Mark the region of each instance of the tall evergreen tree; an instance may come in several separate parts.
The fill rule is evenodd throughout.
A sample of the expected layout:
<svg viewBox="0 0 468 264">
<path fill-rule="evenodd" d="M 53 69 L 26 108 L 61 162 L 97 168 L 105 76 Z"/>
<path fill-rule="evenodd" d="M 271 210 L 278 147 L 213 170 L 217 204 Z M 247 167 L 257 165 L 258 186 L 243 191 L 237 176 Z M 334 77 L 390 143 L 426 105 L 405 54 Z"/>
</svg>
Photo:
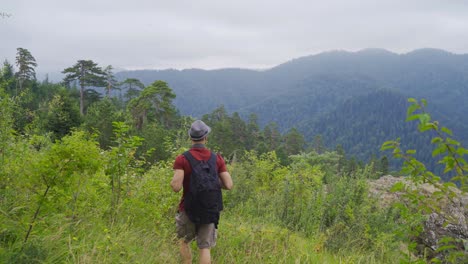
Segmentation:
<svg viewBox="0 0 468 264">
<path fill-rule="evenodd" d="M 240 113 L 234 112 L 232 115 L 231 122 L 230 120 L 231 126 L 231 130 L 232 128 L 234 138 L 232 139 L 238 146 L 242 146 L 245 147 L 246 145 L 248 136 L 247 131 L 247 127 L 245 123 L 241 118 L 239 114 Z"/>
<path fill-rule="evenodd" d="M 87 114 L 88 107 L 89 107 L 93 104 L 99 102 L 102 98 L 102 94 L 92 89 L 87 89 L 84 94 L 84 109 Z"/>
<path fill-rule="evenodd" d="M 145 87 L 143 83 L 139 80 L 134 78 L 127 78 L 127 79 L 120 83 L 119 85 L 121 89 L 126 89 L 125 97 L 127 101 L 128 101 L 139 96 L 141 92 L 144 88 Z"/>
<path fill-rule="evenodd" d="M 341 144 L 338 144 L 335 149 L 335 151 L 339 157 L 337 163 L 337 173 L 341 175 L 344 169 L 344 167 L 346 163 L 346 155 L 344 149 Z"/>
<path fill-rule="evenodd" d="M 9 60 L 5 60 L 3 64 L 3 66 L 0 71 L 0 85 L 4 85 L 3 86 L 5 90 L 6 91 L 11 94 L 15 88 L 15 76 L 13 66 L 7 61 Z"/>
<path fill-rule="evenodd" d="M 98 140 L 102 148 L 107 149 L 111 145 L 113 133 L 113 122 L 124 122 L 123 118 L 116 105 L 110 98 L 105 98 L 98 102 L 93 104 L 88 108 L 86 118 L 84 125 L 87 128 L 91 131 L 98 132 L 97 140 Z"/>
<path fill-rule="evenodd" d="M 113 89 L 120 89 L 118 88 L 118 84 L 119 84 L 114 75 L 113 71 L 113 67 L 110 65 L 108 65 L 104 70 L 106 86 L 106 97 L 110 97 L 110 94 Z"/>
<path fill-rule="evenodd" d="M 380 168 L 382 175 L 387 175 L 389 172 L 389 161 L 387 157 L 388 156 L 383 156 L 380 160 Z"/>
<path fill-rule="evenodd" d="M 275 150 L 279 148 L 282 138 L 277 123 L 273 122 L 272 122 L 265 126 L 263 134 L 264 134 L 265 141 L 268 146 L 269 150 Z"/>
<path fill-rule="evenodd" d="M 210 145 L 221 152 L 226 156 L 232 155 L 240 146 L 238 145 L 238 141 L 235 137 L 231 120 L 223 104 L 219 106 L 209 114 L 204 115 L 202 119 L 215 131 L 218 131 L 209 136 Z"/>
<path fill-rule="evenodd" d="M 177 115 L 177 111 L 175 107 L 172 103 L 172 101 L 176 96 L 168 85 L 162 81 L 155 81 L 141 92 L 140 96 L 131 100 L 128 106 L 130 112 L 135 121 L 136 129 L 141 130 L 149 118 L 150 121 L 155 121 L 167 128 L 170 128 L 173 124 Z"/>
<path fill-rule="evenodd" d="M 106 75 L 102 69 L 98 67 L 96 63 L 91 60 L 80 60 L 73 66 L 65 69 L 61 72 L 65 74 L 64 83 L 68 85 L 73 81 L 78 81 L 80 86 L 80 114 L 84 116 L 84 103 L 85 93 L 86 87 L 92 86 L 97 87 L 106 87 Z"/>
<path fill-rule="evenodd" d="M 323 142 L 323 139 L 321 135 L 316 135 L 313 140 L 313 149 L 319 154 L 323 154 L 326 149 Z"/>
<path fill-rule="evenodd" d="M 73 127 L 77 127 L 80 123 L 80 117 L 76 107 L 65 92 L 61 92 L 56 94 L 48 104 L 47 109 L 47 114 L 45 117 L 45 129 L 54 133 L 54 138 L 59 139 L 70 132 Z"/>
<path fill-rule="evenodd" d="M 296 128 L 292 128 L 285 136 L 284 134 L 284 147 L 285 151 L 288 156 L 291 155 L 299 154 L 300 152 L 304 150 L 305 143 L 304 136 L 300 133 L 298 132 Z"/>
<path fill-rule="evenodd" d="M 248 137 L 246 143 L 246 148 L 249 150 L 253 149 L 259 144 L 261 133 L 260 134 L 260 129 L 258 125 L 258 117 L 254 113 L 250 113 L 248 121 L 247 128 Z"/>
<path fill-rule="evenodd" d="M 16 63 L 18 70 L 16 73 L 16 78 L 18 83 L 19 91 L 23 90 L 23 86 L 26 81 L 36 80 L 35 67 L 37 67 L 37 64 L 35 59 L 32 55 L 27 49 L 21 48 L 17 48 Z"/>
</svg>

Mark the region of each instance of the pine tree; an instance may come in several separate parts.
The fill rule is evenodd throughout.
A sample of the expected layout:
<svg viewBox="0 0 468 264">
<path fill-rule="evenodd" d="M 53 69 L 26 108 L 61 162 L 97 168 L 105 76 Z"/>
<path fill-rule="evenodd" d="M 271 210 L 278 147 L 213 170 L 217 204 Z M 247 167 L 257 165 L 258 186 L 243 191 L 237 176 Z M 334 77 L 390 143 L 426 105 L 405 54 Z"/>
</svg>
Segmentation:
<svg viewBox="0 0 468 264">
<path fill-rule="evenodd" d="M 139 96 L 141 92 L 144 88 L 145 87 L 143 83 L 139 80 L 134 78 L 127 78 L 127 79 L 120 83 L 119 85 L 121 89 L 126 89 L 125 97 L 127 101 L 128 101 Z"/>
<path fill-rule="evenodd" d="M 119 89 L 118 86 L 119 83 L 117 81 L 114 75 L 113 71 L 113 67 L 110 65 L 108 65 L 104 70 L 106 86 L 106 97 L 108 97 L 109 99 L 112 90 L 115 89 Z"/>
<path fill-rule="evenodd" d="M 11 95 L 15 88 L 15 76 L 13 66 L 7 61 L 9 60 L 5 60 L 2 68 L 0 71 L 0 86 L 1 84 L 10 95 Z"/>
<path fill-rule="evenodd" d="M 33 80 L 36 80 L 35 67 L 37 67 L 37 64 L 35 59 L 32 55 L 27 49 L 21 48 L 17 48 L 16 63 L 18 70 L 16 73 L 17 84 L 19 88 L 20 92 L 21 91 L 23 90 L 23 86 L 25 82 Z"/>
<path fill-rule="evenodd" d="M 326 149 L 324 145 L 322 136 L 320 135 L 316 135 L 313 140 L 313 149 L 319 154 L 320 154 L 324 153 Z"/>
<path fill-rule="evenodd" d="M 339 158 L 337 164 L 337 173 L 341 175 L 344 169 L 344 167 L 346 163 L 346 155 L 344 149 L 341 144 L 338 144 L 335 149 L 335 151 L 337 154 Z"/>
<path fill-rule="evenodd" d="M 387 175 L 389 172 L 389 162 L 387 156 L 383 156 L 380 160 L 380 168 L 382 175 Z"/>
<path fill-rule="evenodd" d="M 298 154 L 304 150 L 305 142 L 304 138 L 302 134 L 298 132 L 296 128 L 292 128 L 285 136 L 284 134 L 284 147 L 285 151 L 288 156 Z"/>
<path fill-rule="evenodd" d="M 258 117 L 253 113 L 251 113 L 248 120 L 247 129 L 248 137 L 246 142 L 246 146 L 247 150 L 251 150 L 255 148 L 258 143 L 259 145 L 260 135 L 261 137 L 260 129 L 258 125 Z"/>
<path fill-rule="evenodd" d="M 62 92 L 55 95 L 54 96 L 51 101 L 49 101 L 47 108 L 47 114 L 45 118 L 45 129 L 48 131 L 53 132 L 56 139 L 60 139 L 61 138 L 70 132 L 73 127 L 77 127 L 80 123 L 80 117 L 76 108 L 66 94 Z"/>
<path fill-rule="evenodd" d="M 230 120 L 231 125 L 231 129 L 233 133 L 234 138 L 232 138 L 232 141 L 239 147 L 237 148 L 243 149 L 246 145 L 247 140 L 248 136 L 247 131 L 247 127 L 245 123 L 241 118 L 239 114 L 240 113 L 234 112 L 232 115 L 231 122 Z"/>
<path fill-rule="evenodd" d="M 270 151 L 275 150 L 277 150 L 280 146 L 280 145 L 282 138 L 280 133 L 278 127 L 277 123 L 273 122 L 272 122 L 265 126 L 263 134 L 265 139 L 265 143 L 267 144 Z"/>
<path fill-rule="evenodd" d="M 135 121 L 136 129 L 141 130 L 149 118 L 150 121 L 157 121 L 166 128 L 170 128 L 172 126 L 177 115 L 177 111 L 175 107 L 172 103 L 172 101 L 176 96 L 168 85 L 162 81 L 155 81 L 141 92 L 140 96 L 131 100 L 128 105 L 128 108 Z"/>
<path fill-rule="evenodd" d="M 84 103 L 85 93 L 86 87 L 92 86 L 97 87 L 106 87 L 106 75 L 102 69 L 98 67 L 96 63 L 91 60 L 80 60 L 73 66 L 65 69 L 62 73 L 66 74 L 66 75 L 63 81 L 68 86 L 72 81 L 78 81 L 80 86 L 80 114 L 84 116 Z"/>
</svg>

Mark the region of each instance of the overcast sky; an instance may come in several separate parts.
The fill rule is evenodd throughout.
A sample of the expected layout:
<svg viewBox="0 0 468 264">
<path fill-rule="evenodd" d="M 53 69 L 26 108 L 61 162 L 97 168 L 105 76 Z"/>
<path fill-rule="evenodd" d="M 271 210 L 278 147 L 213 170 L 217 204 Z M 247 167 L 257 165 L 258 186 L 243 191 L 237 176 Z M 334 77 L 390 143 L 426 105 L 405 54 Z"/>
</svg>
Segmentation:
<svg viewBox="0 0 468 264">
<path fill-rule="evenodd" d="M 286 1 L 264 0 L 164 0 L 29 0 L 0 0 L 0 13 L 11 15 L 0 17 L 0 60 L 8 59 L 13 63 L 17 47 L 27 48 L 37 60 L 39 72 L 58 72 L 72 65 L 79 59 L 92 59 L 101 66 L 112 65 L 116 68 L 127 69 L 137 69 L 198 68 L 207 69 L 235 67 L 258 69 L 268 68 L 295 58 L 331 50 L 342 50 L 355 51 L 366 48 L 383 48 L 400 53 L 427 47 L 444 49 L 456 53 L 468 53 L 468 0 L 325 0 L 290 0 Z"/>
</svg>

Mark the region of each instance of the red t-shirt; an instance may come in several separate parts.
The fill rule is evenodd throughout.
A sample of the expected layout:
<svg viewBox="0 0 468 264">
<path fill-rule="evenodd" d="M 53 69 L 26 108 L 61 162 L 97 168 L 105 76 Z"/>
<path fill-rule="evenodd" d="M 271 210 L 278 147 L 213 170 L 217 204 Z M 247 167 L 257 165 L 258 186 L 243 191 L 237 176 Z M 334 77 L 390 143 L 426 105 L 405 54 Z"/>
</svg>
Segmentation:
<svg viewBox="0 0 468 264">
<path fill-rule="evenodd" d="M 189 161 L 183 155 L 179 155 L 175 160 L 173 167 L 173 169 L 179 169 L 184 171 L 183 190 L 182 196 L 181 200 L 179 204 L 179 211 L 184 211 L 184 198 L 189 188 L 190 177 L 192 170 Z M 197 147 L 193 147 L 189 150 L 195 159 L 207 161 L 211 156 L 211 151 L 206 148 Z M 227 171 L 225 162 L 221 155 L 217 154 L 216 153 L 217 157 L 216 162 L 218 174 Z"/>
</svg>

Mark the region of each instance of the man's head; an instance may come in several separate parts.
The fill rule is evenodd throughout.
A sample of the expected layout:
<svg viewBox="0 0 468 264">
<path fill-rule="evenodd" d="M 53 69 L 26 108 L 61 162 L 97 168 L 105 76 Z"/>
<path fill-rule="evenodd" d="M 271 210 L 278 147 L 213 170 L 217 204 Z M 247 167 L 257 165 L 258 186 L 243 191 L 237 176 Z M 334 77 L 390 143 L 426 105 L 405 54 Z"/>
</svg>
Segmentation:
<svg viewBox="0 0 468 264">
<path fill-rule="evenodd" d="M 191 127 L 188 131 L 189 137 L 190 137 L 192 141 L 197 142 L 203 141 L 211 131 L 211 128 L 204 123 L 204 122 L 200 120 L 197 120 L 192 123 Z"/>
</svg>

